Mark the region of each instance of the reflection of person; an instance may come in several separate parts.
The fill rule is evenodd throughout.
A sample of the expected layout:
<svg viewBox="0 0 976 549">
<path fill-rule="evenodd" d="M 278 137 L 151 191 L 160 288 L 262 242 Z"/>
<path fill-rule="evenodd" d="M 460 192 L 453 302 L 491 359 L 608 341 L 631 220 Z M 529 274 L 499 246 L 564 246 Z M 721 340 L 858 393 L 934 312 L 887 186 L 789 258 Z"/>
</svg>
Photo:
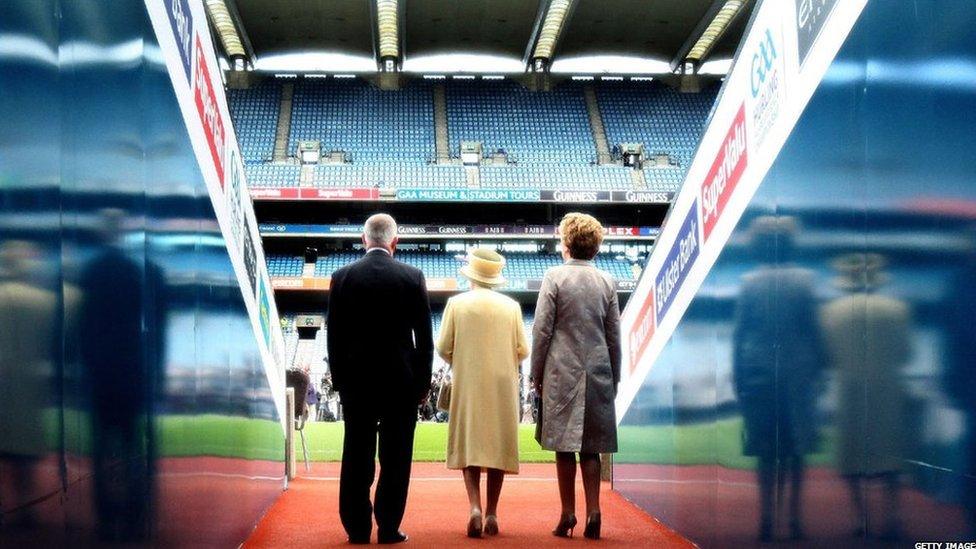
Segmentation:
<svg viewBox="0 0 976 549">
<path fill-rule="evenodd" d="M 822 342 L 818 331 L 813 275 L 808 270 L 792 265 L 794 225 L 793 219 L 764 216 L 756 219 L 750 227 L 752 248 L 761 266 L 745 275 L 735 314 L 733 341 L 733 382 L 744 424 L 744 454 L 758 458 L 757 473 L 760 492 L 760 540 L 769 541 L 775 536 L 774 493 L 778 480 L 781 494 L 787 475 L 792 480 L 789 511 L 791 538 L 802 538 L 801 503 L 806 454 L 814 452 L 817 441 L 817 426 L 815 420 L 815 401 L 823 365 Z"/>
<path fill-rule="evenodd" d="M 460 270 L 471 281 L 472 289 L 448 300 L 437 346 L 439 354 L 452 368 L 452 388 L 449 415 L 447 468 L 462 470 L 470 507 L 470 515 L 467 531 L 468 537 L 480 537 L 482 533 L 482 509 L 480 495 L 480 475 L 482 467 L 487 469 L 487 502 L 484 519 L 484 533 L 490 535 L 498 534 L 497 506 L 505 473 L 518 473 L 518 373 L 520 363 L 528 354 L 520 305 L 516 301 L 491 289 L 506 282 L 501 273 L 505 263 L 501 255 L 489 249 L 475 249 L 468 255 L 468 264 Z"/>
<path fill-rule="evenodd" d="M 337 271 L 332 275 L 328 319 L 328 353 L 333 384 L 340 396 L 345 424 L 340 489 L 340 517 L 352 543 L 368 543 L 372 529 L 370 491 L 374 476 L 378 434 L 379 446 L 380 476 L 375 495 L 375 512 L 379 541 L 387 544 L 408 539 L 399 529 L 406 504 L 418 403 L 422 402 L 430 388 L 433 353 L 431 315 L 424 277 L 420 270 L 392 259 L 397 245 L 397 228 L 394 219 L 384 213 L 368 218 L 364 229 L 363 242 L 367 250 L 363 258 Z"/>
<path fill-rule="evenodd" d="M 78 322 L 78 339 L 91 397 L 92 446 L 95 483 L 95 500 L 100 538 L 133 541 L 144 539 L 148 535 L 154 452 L 153 431 L 147 417 L 156 371 L 162 362 L 163 332 L 165 328 L 165 300 L 163 279 L 157 268 L 147 262 L 144 268 L 127 256 L 121 246 L 123 211 L 105 209 L 102 220 L 100 249 L 83 270 L 80 281 L 82 300 Z"/>
<path fill-rule="evenodd" d="M 887 523 L 884 537 L 896 540 L 899 536 L 899 514 L 898 503 L 900 460 L 904 453 L 905 403 L 907 396 L 900 376 L 910 357 L 910 317 L 908 307 L 900 300 L 876 292 L 885 281 L 884 258 L 876 253 L 847 255 L 836 259 L 833 266 L 840 272 L 835 284 L 848 293 L 825 306 L 822 313 L 822 323 L 832 365 L 836 370 L 839 383 L 837 461 L 838 470 L 848 482 L 856 513 L 855 535 L 864 535 L 868 517 L 863 496 L 863 480 L 877 479 L 885 485 Z"/>
<path fill-rule="evenodd" d="M 41 494 L 35 493 L 35 467 L 46 449 L 44 410 L 51 401 L 51 379 L 56 345 L 53 339 L 57 309 L 56 294 L 38 285 L 35 278 L 39 274 L 30 270 L 31 263 L 36 261 L 40 251 L 34 243 L 26 241 L 5 241 L 0 246 L 0 404 L 0 487 L 4 492 L 2 513 L 9 518 L 12 509 L 25 507 L 17 522 L 26 527 L 34 520 L 31 514 L 35 506 L 26 505 L 31 500 Z"/>
<path fill-rule="evenodd" d="M 944 378 L 946 392 L 956 408 L 960 410 L 966 419 L 966 468 L 963 472 L 971 478 L 976 477 L 976 393 L 973 389 L 976 385 L 976 324 L 973 317 L 976 306 L 976 231 L 969 234 L 970 246 L 963 267 L 956 275 L 949 289 L 944 307 L 946 314 L 946 332 L 947 348 Z M 963 503 L 967 513 L 971 539 L 976 537 L 976 487 L 972 481 L 964 484 Z"/>
<path fill-rule="evenodd" d="M 531 378 L 542 401 L 536 437 L 544 448 L 556 451 L 557 469 L 562 514 L 554 534 L 561 537 L 571 535 L 575 524 L 575 453 L 579 453 L 586 499 L 587 522 L 584 535 L 590 538 L 599 538 L 601 521 L 599 502 L 600 470 L 600 454 L 618 451 L 614 401 L 620 376 L 619 310 L 614 279 L 607 273 L 596 269 L 592 262 L 603 240 L 603 227 L 590 215 L 569 212 L 563 219 L 560 226 L 565 264 L 551 269 L 545 275 L 538 298 L 533 329 L 532 368 Z"/>
</svg>

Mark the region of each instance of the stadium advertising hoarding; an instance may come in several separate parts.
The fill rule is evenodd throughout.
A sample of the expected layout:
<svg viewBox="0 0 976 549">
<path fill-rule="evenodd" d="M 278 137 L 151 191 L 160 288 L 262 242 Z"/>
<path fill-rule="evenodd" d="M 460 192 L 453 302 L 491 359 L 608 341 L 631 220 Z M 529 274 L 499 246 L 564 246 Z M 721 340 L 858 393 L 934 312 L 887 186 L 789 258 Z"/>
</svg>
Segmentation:
<svg viewBox="0 0 976 549">
<path fill-rule="evenodd" d="M 330 277 L 276 277 L 271 279 L 271 287 L 277 291 L 328 291 L 330 287 Z M 434 293 L 445 292 L 455 292 L 467 288 L 459 284 L 458 278 L 426 277 L 427 290 Z M 510 281 L 499 289 L 502 291 L 513 292 L 525 291 L 536 292 L 541 288 L 542 279 L 518 279 Z M 615 280 L 617 292 L 631 292 L 635 287 L 637 282 L 630 280 Z"/>
<path fill-rule="evenodd" d="M 435 237 L 482 238 L 505 237 L 558 238 L 558 226 L 550 225 L 415 225 L 403 224 L 398 226 L 399 235 L 406 238 L 415 237 Z M 262 236 L 324 236 L 357 237 L 362 233 L 363 225 L 343 224 L 339 225 L 329 224 L 260 224 L 259 229 Z M 607 238 L 654 238 L 658 233 L 660 228 L 654 227 L 624 226 L 608 226 L 604 231 Z"/>
<path fill-rule="evenodd" d="M 145 5 L 169 75 L 202 176 L 207 186 L 217 221 L 240 287 L 254 336 L 260 350 L 266 375 L 283 429 L 287 418 L 284 412 L 283 338 L 279 324 L 266 320 L 278 316 L 274 301 L 268 297 L 261 303 L 262 290 L 271 286 L 236 135 L 230 117 L 222 80 L 202 0 L 146 0 Z"/>
<path fill-rule="evenodd" d="M 406 188 L 392 190 L 388 196 L 376 188 L 358 188 L 330 189 L 287 187 L 254 187 L 249 190 L 254 200 L 310 200 L 355 201 L 388 200 L 411 202 L 541 202 L 580 203 L 603 203 L 608 202 L 654 204 L 669 204 L 674 197 L 674 193 L 636 190 L 604 191 L 594 190 L 480 189 Z"/>
<path fill-rule="evenodd" d="M 616 404 L 618 420 L 622 419 L 649 371 L 701 285 L 817 86 L 864 8 L 866 1 L 799 0 L 762 2 L 757 7 L 681 189 L 675 200 L 642 276 L 622 315 L 624 356 L 627 361 Z"/>
</svg>

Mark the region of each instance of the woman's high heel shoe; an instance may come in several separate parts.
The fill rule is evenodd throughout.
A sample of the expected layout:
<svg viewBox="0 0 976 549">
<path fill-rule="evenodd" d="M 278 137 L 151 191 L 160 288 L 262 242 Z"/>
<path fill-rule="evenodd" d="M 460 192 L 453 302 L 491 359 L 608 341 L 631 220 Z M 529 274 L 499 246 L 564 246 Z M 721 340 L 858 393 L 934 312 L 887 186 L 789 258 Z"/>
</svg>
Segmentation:
<svg viewBox="0 0 976 549">
<path fill-rule="evenodd" d="M 480 513 L 471 513 L 467 527 L 467 536 L 471 538 L 481 538 L 482 534 L 482 517 Z"/>
<path fill-rule="evenodd" d="M 552 532 L 554 536 L 561 537 L 567 537 L 572 538 L 574 529 L 577 523 L 576 515 L 563 515 L 555 529 Z"/>
<path fill-rule="evenodd" d="M 483 533 L 490 536 L 494 536 L 498 535 L 499 531 L 497 519 L 497 515 L 486 515 L 484 523 Z"/>
<path fill-rule="evenodd" d="M 601 515 L 598 513 L 589 516 L 584 530 L 584 537 L 595 540 L 600 539 L 601 533 Z"/>
</svg>

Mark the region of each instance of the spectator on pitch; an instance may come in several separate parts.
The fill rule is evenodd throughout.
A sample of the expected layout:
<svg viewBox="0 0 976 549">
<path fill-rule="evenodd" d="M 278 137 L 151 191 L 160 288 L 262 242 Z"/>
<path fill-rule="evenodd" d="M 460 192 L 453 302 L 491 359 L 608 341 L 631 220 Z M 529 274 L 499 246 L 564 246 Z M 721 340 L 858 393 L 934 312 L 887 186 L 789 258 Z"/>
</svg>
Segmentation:
<svg viewBox="0 0 976 549">
<path fill-rule="evenodd" d="M 568 213 L 560 224 L 564 264 L 547 270 L 539 293 L 534 321 L 531 378 L 542 400 L 536 436 L 543 448 L 556 452 L 557 474 L 562 514 L 553 534 L 560 537 L 571 536 L 576 523 L 575 502 L 576 455 L 578 452 L 582 472 L 587 514 L 584 537 L 595 539 L 600 538 L 601 520 L 599 498 L 602 453 L 617 452 L 616 416 L 614 402 L 620 377 L 621 356 L 617 289 L 611 275 L 596 268 L 593 262 L 603 240 L 604 229 L 596 219 L 585 213 Z"/>
<path fill-rule="evenodd" d="M 452 369 L 447 458 L 447 468 L 461 469 L 470 506 L 467 536 L 498 535 L 497 506 L 505 474 L 518 474 L 519 366 L 528 354 L 521 309 L 517 301 L 493 290 L 507 282 L 501 274 L 506 262 L 501 255 L 489 249 L 479 248 L 468 253 L 467 264 L 459 271 L 471 281 L 471 290 L 448 299 L 437 346 L 438 353 Z M 483 514 L 480 489 L 481 468 L 487 469 L 487 499 Z"/>
<path fill-rule="evenodd" d="M 340 483 L 340 517 L 351 543 L 369 543 L 374 511 L 379 543 L 405 542 L 408 538 L 399 528 L 403 517 L 408 489 L 418 404 L 423 402 L 430 390 L 433 356 L 431 314 L 424 276 L 420 270 L 393 259 L 398 242 L 396 222 L 387 214 L 375 214 L 366 221 L 362 238 L 366 252 L 363 258 L 335 272 L 332 277 L 328 318 L 328 352 L 333 385 L 340 396 L 345 425 Z M 374 479 L 378 435 L 380 475 L 373 506 L 370 500 L 370 488 Z"/>
</svg>

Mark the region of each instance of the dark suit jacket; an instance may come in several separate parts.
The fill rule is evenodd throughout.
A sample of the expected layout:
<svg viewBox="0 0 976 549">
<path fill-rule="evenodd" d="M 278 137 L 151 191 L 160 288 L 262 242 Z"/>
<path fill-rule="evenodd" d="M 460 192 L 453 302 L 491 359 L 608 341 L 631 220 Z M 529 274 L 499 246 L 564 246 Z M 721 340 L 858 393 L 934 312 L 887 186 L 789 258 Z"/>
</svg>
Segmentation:
<svg viewBox="0 0 976 549">
<path fill-rule="evenodd" d="M 331 278 L 327 337 L 330 368 L 334 387 L 343 397 L 368 393 L 375 396 L 409 396 L 418 400 L 430 389 L 433 354 L 431 315 L 424 276 L 419 269 L 397 261 L 382 251 L 373 250 L 359 260 L 336 271 Z"/>
</svg>

